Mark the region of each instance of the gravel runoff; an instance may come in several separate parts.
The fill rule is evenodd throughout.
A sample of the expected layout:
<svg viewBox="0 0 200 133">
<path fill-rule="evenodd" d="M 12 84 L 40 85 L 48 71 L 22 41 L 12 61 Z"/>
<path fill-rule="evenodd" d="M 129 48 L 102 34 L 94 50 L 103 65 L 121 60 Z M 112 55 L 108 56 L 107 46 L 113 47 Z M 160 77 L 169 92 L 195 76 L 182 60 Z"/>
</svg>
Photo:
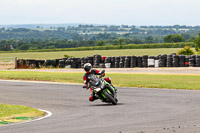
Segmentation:
<svg viewBox="0 0 200 133">
<path fill-rule="evenodd" d="M 181 68 L 179 67 L 177 68 L 96 68 L 99 70 L 104 70 L 109 73 L 139 73 L 156 74 L 200 74 L 200 67 L 185 67 Z M 67 68 L 63 69 L 0 69 L 0 70 L 13 71 L 31 71 L 48 72 L 84 72 L 84 70 L 82 69 L 72 69 Z"/>
</svg>

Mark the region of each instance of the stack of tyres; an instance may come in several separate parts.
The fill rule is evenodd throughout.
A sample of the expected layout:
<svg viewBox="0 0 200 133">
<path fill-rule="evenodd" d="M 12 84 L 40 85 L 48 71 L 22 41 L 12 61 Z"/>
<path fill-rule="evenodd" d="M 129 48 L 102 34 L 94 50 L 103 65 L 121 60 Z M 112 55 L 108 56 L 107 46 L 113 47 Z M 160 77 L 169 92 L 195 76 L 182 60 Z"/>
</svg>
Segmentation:
<svg viewBox="0 0 200 133">
<path fill-rule="evenodd" d="M 59 61 L 63 59 L 55 59 L 56 63 L 56 67 L 59 67 Z"/>
<path fill-rule="evenodd" d="M 81 64 L 81 58 L 78 58 L 77 63 L 77 68 L 81 68 L 82 67 Z"/>
<path fill-rule="evenodd" d="M 173 55 L 173 62 L 172 63 L 173 67 L 179 67 L 179 56 L 177 55 Z"/>
<path fill-rule="evenodd" d="M 36 60 L 36 68 L 40 68 L 45 66 L 45 60 Z"/>
<path fill-rule="evenodd" d="M 189 59 L 192 57 L 189 55 L 188 54 L 185 58 L 185 67 L 189 67 Z"/>
<path fill-rule="evenodd" d="M 81 68 L 83 68 L 85 63 L 84 61 L 84 57 L 83 57 L 79 60 L 81 60 Z"/>
<path fill-rule="evenodd" d="M 46 67 L 54 67 L 55 69 L 56 65 L 56 60 L 46 60 Z"/>
<path fill-rule="evenodd" d="M 160 55 L 159 58 L 159 67 L 166 67 L 167 57 L 167 55 L 165 53 L 164 55 Z"/>
<path fill-rule="evenodd" d="M 69 59 L 68 58 L 65 62 L 65 67 L 67 68 L 71 68 L 71 60 Z"/>
<path fill-rule="evenodd" d="M 106 68 L 105 65 L 105 63 L 99 63 L 99 67 L 102 68 Z"/>
<path fill-rule="evenodd" d="M 153 56 L 149 56 L 148 59 L 148 67 L 154 67 L 155 65 L 155 57 Z"/>
<path fill-rule="evenodd" d="M 98 68 L 99 67 L 99 63 L 101 63 L 101 55 L 96 55 L 98 54 L 94 55 L 93 56 L 93 66 L 94 68 Z"/>
<path fill-rule="evenodd" d="M 106 57 L 107 56 L 101 56 L 100 64 L 101 63 L 105 63 Z"/>
<path fill-rule="evenodd" d="M 84 64 L 88 63 L 88 59 L 89 61 L 88 57 L 84 57 Z"/>
<path fill-rule="evenodd" d="M 131 56 L 127 56 L 125 57 L 124 68 L 130 68 L 130 66 Z"/>
<path fill-rule="evenodd" d="M 115 68 L 115 57 L 111 57 L 111 68 Z"/>
<path fill-rule="evenodd" d="M 59 60 L 59 68 L 64 68 L 65 66 L 65 61 L 63 60 Z"/>
<path fill-rule="evenodd" d="M 142 58 L 142 66 L 144 67 L 148 67 L 148 55 L 143 55 Z"/>
<path fill-rule="evenodd" d="M 26 61 L 23 59 L 18 59 L 17 62 L 17 68 L 25 68 L 26 64 Z"/>
<path fill-rule="evenodd" d="M 111 57 L 106 57 L 105 62 L 106 63 L 111 63 Z"/>
<path fill-rule="evenodd" d="M 130 67 L 133 68 L 137 66 L 137 56 L 133 56 L 135 55 L 131 56 L 131 58 Z"/>
<path fill-rule="evenodd" d="M 61 59 L 65 61 L 69 58 L 66 57 L 64 58 Z"/>
<path fill-rule="evenodd" d="M 142 56 L 138 56 L 137 59 L 137 67 L 142 67 Z"/>
<path fill-rule="evenodd" d="M 160 55 L 156 56 L 155 55 L 155 60 L 159 60 Z"/>
<path fill-rule="evenodd" d="M 85 58 L 81 58 L 81 67 L 85 66 L 84 65 L 84 64 L 89 63 L 93 66 L 93 57 L 83 57 Z M 79 60 L 78 61 L 79 63 Z"/>
<path fill-rule="evenodd" d="M 86 63 L 90 63 L 93 67 L 93 57 L 91 56 L 89 57 L 87 57 L 87 61 L 89 62 Z"/>
<path fill-rule="evenodd" d="M 185 56 L 183 55 L 179 55 L 179 67 L 185 67 Z"/>
<path fill-rule="evenodd" d="M 172 61 L 173 63 L 173 55 L 167 55 L 167 60 L 166 64 L 167 62 L 166 66 L 168 67 L 172 67 L 173 66 Z"/>
<path fill-rule="evenodd" d="M 107 68 L 111 68 L 111 57 L 106 57 L 105 60 L 105 67 Z"/>
<path fill-rule="evenodd" d="M 125 56 L 120 56 L 120 59 L 119 68 L 124 68 Z"/>
<path fill-rule="evenodd" d="M 189 58 L 189 67 L 195 67 L 196 61 L 196 57 L 197 56 L 193 55 L 192 55 L 190 60 Z"/>
<path fill-rule="evenodd" d="M 200 55 L 196 55 L 196 67 L 200 67 Z"/>
<path fill-rule="evenodd" d="M 36 68 L 36 61 L 34 60 L 26 60 L 26 66 L 29 68 Z"/>
<path fill-rule="evenodd" d="M 119 68 L 120 57 L 115 57 L 115 68 Z"/>
<path fill-rule="evenodd" d="M 75 58 L 70 58 L 71 62 L 71 68 L 77 68 L 77 59 Z"/>
</svg>

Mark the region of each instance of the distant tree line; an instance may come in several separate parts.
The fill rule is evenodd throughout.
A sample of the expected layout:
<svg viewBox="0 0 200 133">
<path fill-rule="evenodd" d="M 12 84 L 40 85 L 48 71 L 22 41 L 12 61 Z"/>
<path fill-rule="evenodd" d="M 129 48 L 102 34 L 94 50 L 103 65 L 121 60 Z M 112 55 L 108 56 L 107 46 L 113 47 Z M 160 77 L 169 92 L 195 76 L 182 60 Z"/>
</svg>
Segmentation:
<svg viewBox="0 0 200 133">
<path fill-rule="evenodd" d="M 67 48 L 86 47 L 97 46 L 120 45 L 120 46 L 130 44 L 144 44 L 163 43 L 163 42 L 167 43 L 186 42 L 193 42 L 198 34 L 200 27 L 198 26 L 193 27 L 191 26 L 181 26 L 177 25 L 171 26 L 143 26 L 137 27 L 133 25 L 131 26 L 125 25 L 117 26 L 113 25 L 109 26 L 105 25 L 96 26 L 92 25 L 78 25 L 80 26 L 57 27 L 43 28 L 39 26 L 34 29 L 20 28 L 0 28 L 0 51 L 21 50 L 35 50 L 44 49 Z"/>
</svg>

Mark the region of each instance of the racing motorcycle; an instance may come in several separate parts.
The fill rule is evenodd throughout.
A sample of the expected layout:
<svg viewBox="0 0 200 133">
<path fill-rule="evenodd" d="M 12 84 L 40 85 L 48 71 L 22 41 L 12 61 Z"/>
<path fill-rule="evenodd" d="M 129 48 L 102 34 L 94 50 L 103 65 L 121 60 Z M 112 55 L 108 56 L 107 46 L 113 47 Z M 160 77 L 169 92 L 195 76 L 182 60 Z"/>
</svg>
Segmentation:
<svg viewBox="0 0 200 133">
<path fill-rule="evenodd" d="M 89 80 L 89 88 L 90 86 L 93 90 L 95 94 L 102 102 L 111 103 L 114 105 L 116 105 L 118 101 L 117 97 L 117 93 L 115 88 L 109 83 L 111 81 L 107 81 L 104 79 L 102 79 L 102 75 L 101 74 L 98 78 L 96 74 L 90 74 L 88 78 Z M 88 86 L 83 86 L 83 88 L 85 88 Z M 106 71 L 102 71 L 103 74 Z"/>
</svg>

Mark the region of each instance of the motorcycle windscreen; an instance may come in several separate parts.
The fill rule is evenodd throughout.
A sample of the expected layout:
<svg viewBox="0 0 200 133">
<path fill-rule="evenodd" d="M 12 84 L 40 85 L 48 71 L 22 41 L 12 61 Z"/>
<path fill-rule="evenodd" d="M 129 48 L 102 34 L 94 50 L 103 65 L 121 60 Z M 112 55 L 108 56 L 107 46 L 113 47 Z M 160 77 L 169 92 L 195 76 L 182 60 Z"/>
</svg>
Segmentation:
<svg viewBox="0 0 200 133">
<path fill-rule="evenodd" d="M 92 74 L 88 77 L 90 80 L 90 84 L 93 86 L 98 86 L 100 84 L 100 80 L 96 75 Z"/>
</svg>

